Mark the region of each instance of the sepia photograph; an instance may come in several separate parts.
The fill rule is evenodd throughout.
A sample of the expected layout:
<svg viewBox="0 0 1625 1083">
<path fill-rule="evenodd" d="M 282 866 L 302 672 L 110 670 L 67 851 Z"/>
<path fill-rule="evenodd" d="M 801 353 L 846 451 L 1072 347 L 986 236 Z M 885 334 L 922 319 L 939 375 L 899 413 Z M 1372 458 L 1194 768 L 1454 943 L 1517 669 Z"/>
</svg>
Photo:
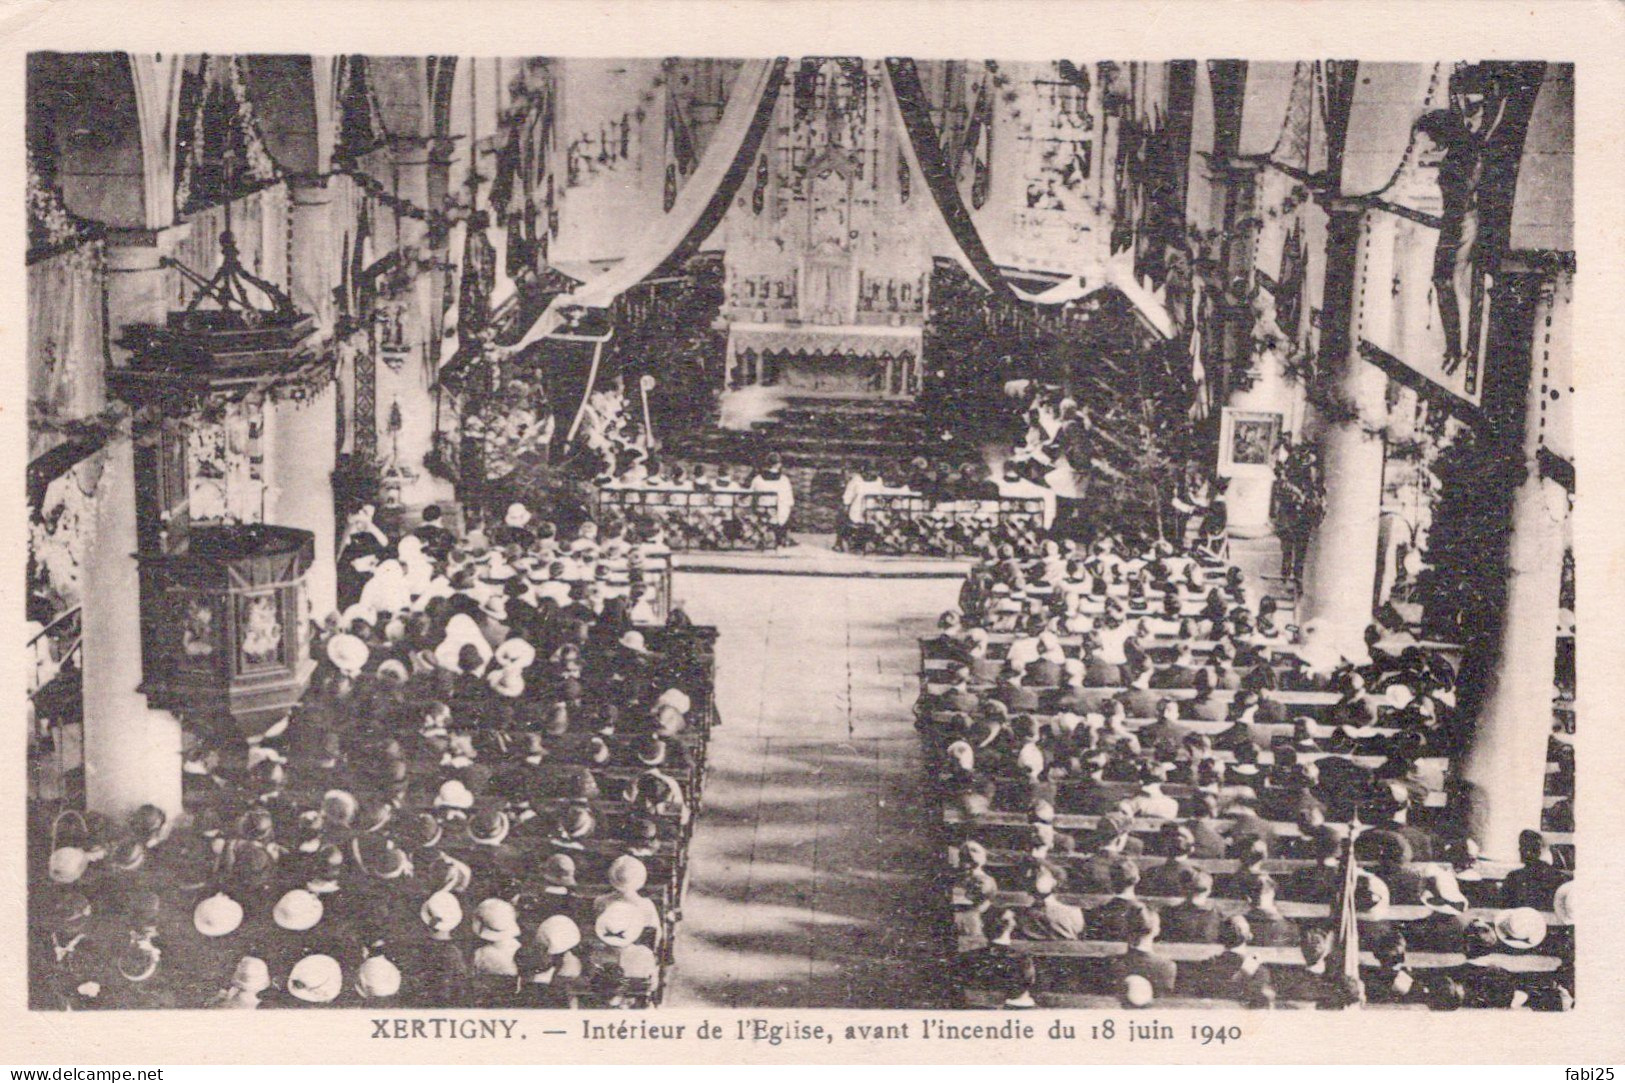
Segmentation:
<svg viewBox="0 0 1625 1083">
<path fill-rule="evenodd" d="M 1171 1032 L 1228 1012 L 1488 1013 L 1572 1013 L 1599 991 L 1576 979 L 1577 582 L 1575 555 L 1575 63 L 1553 56 L 1224 59 L 969 59 L 920 54 L 394 55 L 381 52 L 147 52 L 29 50 L 26 56 L 26 509 L 26 755 L 9 767 L 26 796 L 25 945 L 12 944 L 30 1013 L 350 1009 L 356 1032 L 423 1009 L 590 1039 L 694 1010 L 902 1010 L 948 1037 L 971 1013 L 1157 1012 Z"/>
</svg>

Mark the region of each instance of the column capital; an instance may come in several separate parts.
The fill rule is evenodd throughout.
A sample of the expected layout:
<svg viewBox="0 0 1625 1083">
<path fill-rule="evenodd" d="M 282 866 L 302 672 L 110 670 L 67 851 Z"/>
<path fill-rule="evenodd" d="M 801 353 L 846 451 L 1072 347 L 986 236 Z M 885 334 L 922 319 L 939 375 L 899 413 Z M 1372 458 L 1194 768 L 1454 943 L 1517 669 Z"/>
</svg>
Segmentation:
<svg viewBox="0 0 1625 1083">
<path fill-rule="evenodd" d="M 330 203 L 334 196 L 334 189 L 328 184 L 329 178 L 325 175 L 307 174 L 289 175 L 286 182 L 287 190 L 291 201 L 297 205 L 312 205 Z"/>
<path fill-rule="evenodd" d="M 1499 269 L 1501 274 L 1535 276 L 1554 281 L 1564 275 L 1573 275 L 1577 269 L 1576 254 L 1571 251 L 1539 250 L 1522 249 L 1508 251 L 1500 258 Z"/>
<path fill-rule="evenodd" d="M 388 140 L 388 145 L 393 162 L 398 166 L 427 166 L 433 160 L 436 145 L 439 141 L 435 136 L 403 136 L 391 135 Z"/>
<path fill-rule="evenodd" d="M 174 244 L 190 235 L 192 227 L 191 222 L 178 222 L 166 227 L 138 229 L 108 229 L 104 235 L 105 246 L 110 253 L 116 249 L 152 249 L 163 251 L 172 248 Z"/>
<path fill-rule="evenodd" d="M 1236 155 L 1221 157 L 1215 155 L 1211 161 L 1215 171 L 1229 178 L 1245 176 L 1255 176 L 1263 171 L 1266 164 L 1263 159 L 1249 156 Z"/>
<path fill-rule="evenodd" d="M 1313 197 L 1334 224 L 1361 220 L 1369 209 L 1369 202 L 1363 198 L 1347 196 L 1334 192 L 1316 192 Z"/>
</svg>

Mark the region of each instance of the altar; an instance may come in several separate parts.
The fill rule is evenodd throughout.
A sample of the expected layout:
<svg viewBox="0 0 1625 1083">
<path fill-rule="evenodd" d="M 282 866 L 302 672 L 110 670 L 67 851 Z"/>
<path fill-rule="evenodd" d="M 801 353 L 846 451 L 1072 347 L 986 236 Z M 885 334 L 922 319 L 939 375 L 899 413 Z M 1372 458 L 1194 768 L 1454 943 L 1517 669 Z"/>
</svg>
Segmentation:
<svg viewBox="0 0 1625 1083">
<path fill-rule="evenodd" d="M 934 215 L 924 184 L 909 164 L 883 93 L 885 75 L 881 62 L 836 58 L 806 58 L 787 72 L 773 122 L 746 188 L 728 215 L 721 325 L 729 332 L 724 375 L 728 389 L 770 385 L 796 397 L 913 399 L 920 392 L 922 340 L 933 257 L 928 245 Z"/>
<path fill-rule="evenodd" d="M 728 330 L 727 365 L 729 387 L 774 386 L 798 396 L 912 398 L 919 392 L 922 330 L 918 325 L 888 326 L 839 325 L 797 326 L 784 323 L 733 323 Z"/>
</svg>

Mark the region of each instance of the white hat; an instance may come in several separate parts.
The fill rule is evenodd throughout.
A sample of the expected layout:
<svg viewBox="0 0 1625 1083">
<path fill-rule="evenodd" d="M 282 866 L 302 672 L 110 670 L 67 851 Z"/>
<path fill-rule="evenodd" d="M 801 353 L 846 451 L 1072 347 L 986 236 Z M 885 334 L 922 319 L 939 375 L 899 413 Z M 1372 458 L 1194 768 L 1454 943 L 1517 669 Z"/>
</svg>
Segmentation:
<svg viewBox="0 0 1625 1083">
<path fill-rule="evenodd" d="M 287 984 L 288 992 L 299 1000 L 314 1003 L 328 1003 L 335 999 L 342 989 L 342 971 L 338 962 L 330 956 L 318 954 L 302 958 L 291 970 Z"/>
<path fill-rule="evenodd" d="M 1501 943 L 1508 947 L 1520 950 L 1532 949 L 1542 943 L 1546 935 L 1546 922 L 1540 912 L 1531 907 L 1517 907 L 1499 912 L 1495 917 L 1493 923 L 1494 930 Z"/>
<path fill-rule="evenodd" d="M 642 654 L 650 653 L 646 646 L 643 634 L 635 629 L 629 629 L 620 636 L 619 641 L 620 646 L 635 653 Z"/>
<path fill-rule="evenodd" d="M 523 694 L 526 684 L 520 669 L 515 667 L 502 667 L 491 671 L 487 676 L 487 683 L 497 694 L 506 698 L 516 698 Z"/>
<path fill-rule="evenodd" d="M 463 911 L 460 901 L 448 890 L 441 890 L 429 896 L 420 909 L 420 920 L 436 932 L 449 932 L 457 927 L 463 921 Z"/>
<path fill-rule="evenodd" d="M 376 675 L 378 679 L 388 681 L 398 685 L 404 685 L 408 682 L 410 675 L 405 663 L 398 659 L 386 659 L 377 668 Z"/>
<path fill-rule="evenodd" d="M 440 787 L 434 802 L 436 807 L 464 810 L 471 808 L 474 803 L 474 797 L 465 784 L 459 779 L 448 779 Z"/>
<path fill-rule="evenodd" d="M 71 846 L 62 846 L 53 850 L 48 861 L 48 876 L 55 884 L 75 884 L 83 875 L 89 864 L 89 855 L 83 848 Z"/>
<path fill-rule="evenodd" d="M 443 669 L 460 673 L 460 656 L 463 646 L 473 646 L 480 655 L 483 662 L 490 662 L 491 648 L 475 621 L 466 613 L 457 613 L 448 620 L 445 636 L 434 652 L 435 659 Z"/>
<path fill-rule="evenodd" d="M 256 994 L 270 987 L 271 981 L 268 966 L 262 959 L 252 956 L 244 956 L 237 964 L 233 972 L 231 983 L 233 987 L 247 993 Z"/>
<path fill-rule="evenodd" d="M 1042 751 L 1036 744 L 1030 742 L 1023 745 L 1017 756 L 1017 763 L 1025 772 L 1034 777 L 1044 769 L 1044 759 Z"/>
<path fill-rule="evenodd" d="M 302 888 L 288 891 L 275 904 L 272 915 L 274 923 L 280 928 L 290 931 L 304 931 L 312 928 L 321 921 L 324 909 L 322 901 L 314 893 Z"/>
<path fill-rule="evenodd" d="M 656 707 L 670 707 L 685 716 L 692 708 L 692 702 L 689 696 L 680 690 L 672 688 L 663 692 L 656 701 Z"/>
<path fill-rule="evenodd" d="M 618 964 L 622 973 L 626 978 L 634 980 L 654 980 L 658 975 L 658 961 L 652 950 L 644 945 L 633 944 L 621 949 L 618 958 Z"/>
<path fill-rule="evenodd" d="M 549 954 L 559 954 L 573 949 L 580 944 L 581 936 L 579 928 L 574 920 L 564 915 L 554 915 L 543 920 L 537 928 L 536 937 L 539 944 L 544 943 Z"/>
<path fill-rule="evenodd" d="M 505 668 L 524 669 L 533 664 L 536 658 L 536 650 L 529 642 L 518 638 L 508 638 L 497 647 L 493 657 L 497 664 Z"/>
<path fill-rule="evenodd" d="M 1369 874 L 1361 874 L 1361 881 L 1365 889 L 1365 904 L 1359 908 L 1359 916 L 1372 920 L 1385 920 L 1389 913 L 1391 896 L 1387 883 L 1379 877 Z"/>
<path fill-rule="evenodd" d="M 368 998 L 381 998 L 394 996 L 400 991 L 401 975 L 397 966 L 384 956 L 370 956 L 362 962 L 356 973 L 356 990 L 362 996 Z"/>
<path fill-rule="evenodd" d="M 624 893 L 635 893 L 641 890 L 647 882 L 648 877 L 647 866 L 635 855 L 624 854 L 612 861 L 607 871 L 607 880 L 611 887 Z"/>
<path fill-rule="evenodd" d="M 514 905 L 504 899 L 490 898 L 481 902 L 476 909 L 473 921 L 473 928 L 479 937 L 488 941 L 508 940 L 517 937 L 520 930 Z"/>
<path fill-rule="evenodd" d="M 508 507 L 504 520 L 505 525 L 517 528 L 524 528 L 532 520 L 532 514 L 523 504 L 515 502 Z"/>
<path fill-rule="evenodd" d="M 946 750 L 948 757 L 956 763 L 963 769 L 969 770 L 974 767 L 975 756 L 972 748 L 968 742 L 961 740 L 956 740 L 949 745 Z"/>
<path fill-rule="evenodd" d="M 352 677 L 359 675 L 366 664 L 370 654 L 369 648 L 362 640 L 352 634 L 346 632 L 337 634 L 330 639 L 327 646 L 327 655 L 329 659 L 340 672 Z"/>
<path fill-rule="evenodd" d="M 601 942 L 611 947 L 622 948 L 635 943 L 643 934 L 647 927 L 644 913 L 640 908 L 627 901 L 616 900 L 606 906 L 595 922 L 595 933 Z"/>
<path fill-rule="evenodd" d="M 194 925 L 201 934 L 208 937 L 218 937 L 232 933 L 240 926 L 243 919 L 243 909 L 237 901 L 221 892 L 200 901 L 194 909 Z"/>
<path fill-rule="evenodd" d="M 1461 889 L 1456 877 L 1447 869 L 1440 868 L 1434 872 L 1422 889 L 1419 901 L 1431 911 L 1449 914 L 1462 914 L 1468 907 L 1468 901 Z"/>
<path fill-rule="evenodd" d="M 1557 925 L 1574 925 L 1573 919 L 1571 898 L 1573 885 L 1573 881 L 1567 881 L 1558 887 L 1554 895 L 1553 910 Z"/>
<path fill-rule="evenodd" d="M 1126 1003 L 1133 1007 L 1145 1007 L 1152 1003 L 1154 996 L 1154 990 L 1150 982 L 1145 976 L 1138 974 L 1130 974 L 1124 977 L 1123 990 L 1123 996 Z"/>
</svg>

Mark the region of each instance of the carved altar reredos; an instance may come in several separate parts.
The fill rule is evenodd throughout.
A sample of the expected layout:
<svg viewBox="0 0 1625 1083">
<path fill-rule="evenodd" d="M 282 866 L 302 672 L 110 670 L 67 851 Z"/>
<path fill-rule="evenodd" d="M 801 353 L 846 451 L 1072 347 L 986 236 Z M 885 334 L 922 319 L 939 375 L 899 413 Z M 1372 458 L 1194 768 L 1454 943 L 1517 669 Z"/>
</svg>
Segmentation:
<svg viewBox="0 0 1625 1083">
<path fill-rule="evenodd" d="M 809 394 L 909 397 L 917 392 L 921 336 L 931 262 L 925 235 L 929 197 L 918 178 L 906 179 L 901 136 L 883 92 L 883 72 L 879 63 L 844 59 L 809 59 L 788 69 L 770 133 L 726 223 L 727 300 L 721 316 L 730 329 L 727 367 L 729 387 L 766 382 Z"/>
</svg>

